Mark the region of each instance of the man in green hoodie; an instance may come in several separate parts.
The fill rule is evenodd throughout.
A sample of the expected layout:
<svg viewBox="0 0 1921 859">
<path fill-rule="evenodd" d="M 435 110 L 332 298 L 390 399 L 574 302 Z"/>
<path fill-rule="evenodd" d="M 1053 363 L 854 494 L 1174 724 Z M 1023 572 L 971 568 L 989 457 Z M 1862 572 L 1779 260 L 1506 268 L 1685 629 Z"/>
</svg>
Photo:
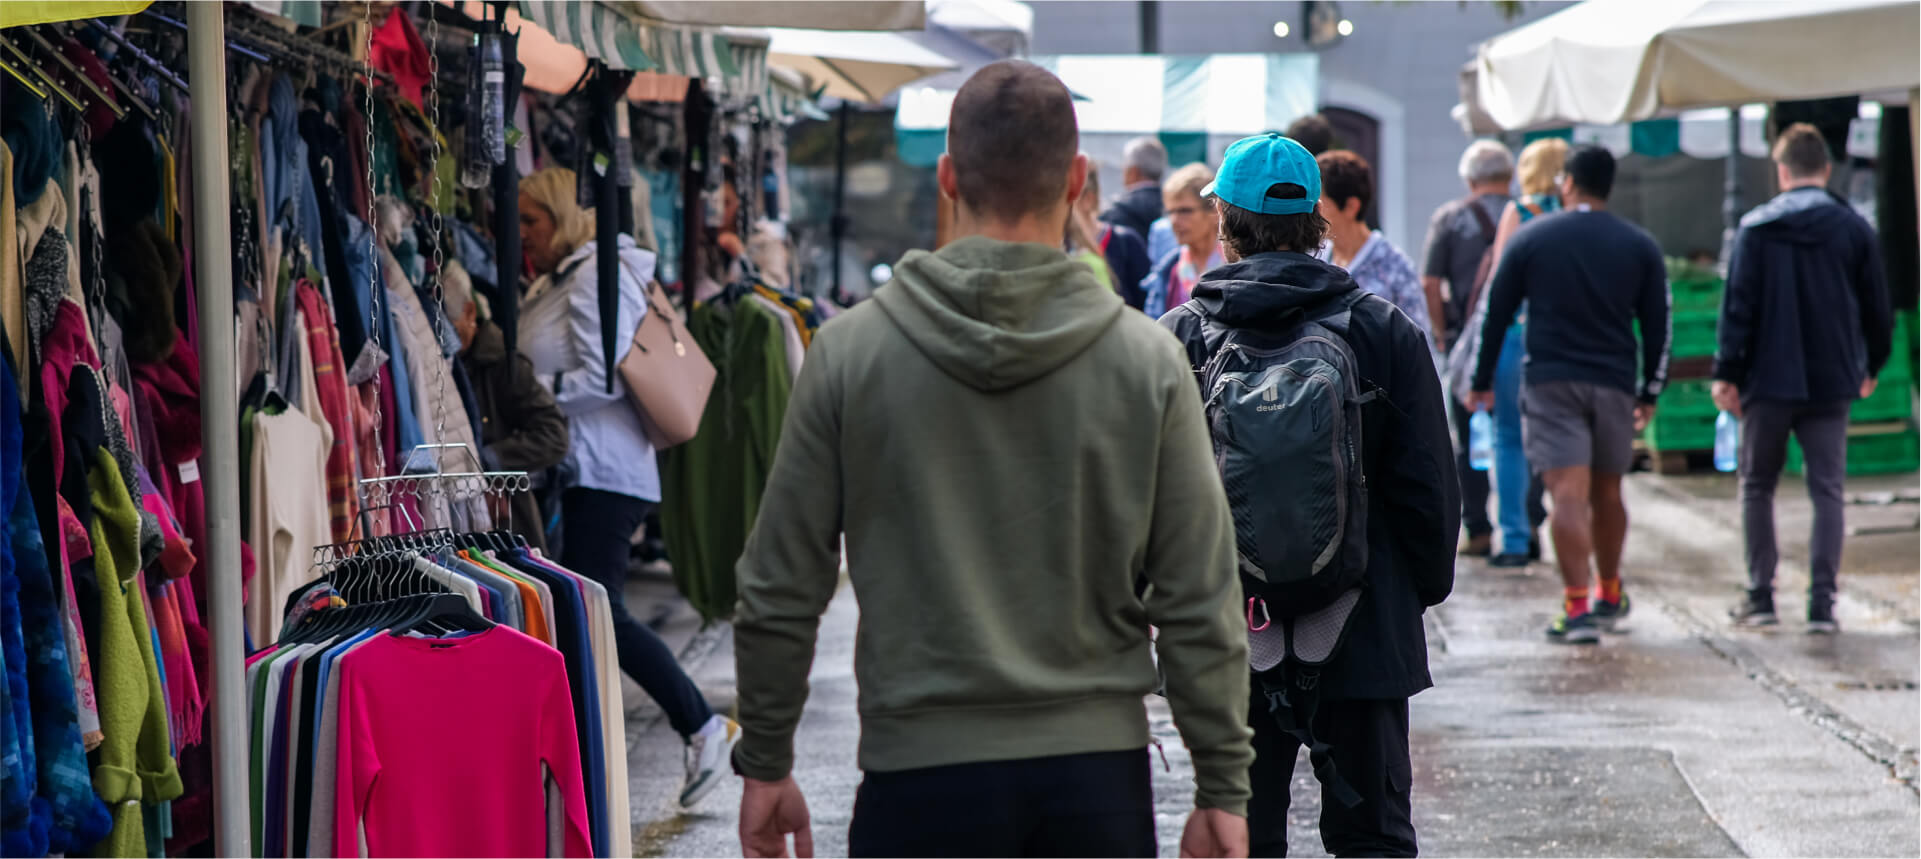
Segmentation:
<svg viewBox="0 0 1921 859">
<path fill-rule="evenodd" d="M 1193 378 L 1178 343 L 1060 251 L 1066 216 L 1086 181 L 1071 95 L 1055 77 L 1035 65 L 1009 60 L 982 68 L 956 95 L 938 175 L 943 195 L 958 202 L 957 239 L 936 253 L 909 252 L 873 300 L 838 317 L 816 336 L 794 391 L 756 527 L 738 564 L 739 600 L 735 629 L 742 738 L 734 765 L 746 779 L 740 826 L 744 854 L 758 856 L 811 855 L 809 812 L 790 771 L 820 617 L 837 589 L 842 538 L 861 618 L 855 645 L 864 779 L 856 798 L 849 843 L 852 855 L 1155 855 L 1145 698 L 1157 685 L 1148 625 L 1155 624 L 1174 718 L 1195 764 L 1195 807 L 1180 845 L 1182 856 L 1245 856 L 1250 742 L 1246 653 L 1231 522 Z"/>
</svg>

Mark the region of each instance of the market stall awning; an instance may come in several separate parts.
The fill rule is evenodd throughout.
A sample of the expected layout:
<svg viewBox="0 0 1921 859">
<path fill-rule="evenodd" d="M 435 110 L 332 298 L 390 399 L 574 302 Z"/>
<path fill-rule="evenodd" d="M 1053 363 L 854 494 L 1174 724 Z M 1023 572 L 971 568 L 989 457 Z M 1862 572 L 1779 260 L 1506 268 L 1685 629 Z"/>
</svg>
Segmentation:
<svg viewBox="0 0 1921 859">
<path fill-rule="evenodd" d="M 1479 114 L 1505 130 L 1585 123 L 1608 125 L 1669 115 L 1683 109 L 1909 90 L 1921 82 L 1921 5 L 1911 0 L 1590 0 L 1490 40 L 1479 47 L 1473 71 L 1472 100 L 1457 113 L 1469 121 Z"/>
<path fill-rule="evenodd" d="M 770 52 L 774 63 L 799 71 L 826 89 L 824 94 L 851 101 L 875 104 L 903 85 L 959 66 L 952 60 L 897 34 L 881 32 L 851 32 L 783 28 L 771 30 Z"/>
<path fill-rule="evenodd" d="M 757 0 L 753 2 L 716 2 L 712 0 L 629 0 L 613 4 L 637 18 L 655 22 L 695 26 L 770 27 L 809 27 L 827 24 L 841 31 L 891 31 L 919 29 L 924 25 L 925 12 L 922 0 Z"/>
<path fill-rule="evenodd" d="M 151 4 L 151 0 L 11 0 L 11 2 L 0 2 L 0 27 L 16 27 L 75 20 L 133 14 L 144 10 Z"/>
<path fill-rule="evenodd" d="M 1729 108 L 1709 108 L 1685 111 L 1674 117 L 1610 125 L 1579 124 L 1569 127 L 1542 129 L 1523 135 L 1527 142 L 1544 137 L 1559 137 L 1576 144 L 1594 144 L 1608 149 L 1616 156 L 1664 157 L 1678 154 L 1705 160 L 1725 158 L 1730 152 Z M 1850 156 L 1873 159 L 1879 155 L 1878 135 L 1882 110 L 1880 103 L 1862 100 L 1849 130 L 1846 149 Z M 1740 149 L 1745 158 L 1768 159 L 1771 147 L 1765 131 L 1769 108 L 1764 103 L 1741 106 Z"/>
<path fill-rule="evenodd" d="M 1318 56 L 1303 54 L 1222 54 L 1198 56 L 1118 55 L 1073 55 L 1034 57 L 1033 61 L 1054 72 L 1076 95 L 1077 118 L 1081 134 L 1158 134 L 1204 140 L 1207 135 L 1243 136 L 1285 128 L 1290 122 L 1315 110 L 1318 90 Z M 930 164 L 944 148 L 944 134 L 956 90 L 921 87 L 902 90 L 895 123 L 903 157 L 911 163 Z"/>
</svg>

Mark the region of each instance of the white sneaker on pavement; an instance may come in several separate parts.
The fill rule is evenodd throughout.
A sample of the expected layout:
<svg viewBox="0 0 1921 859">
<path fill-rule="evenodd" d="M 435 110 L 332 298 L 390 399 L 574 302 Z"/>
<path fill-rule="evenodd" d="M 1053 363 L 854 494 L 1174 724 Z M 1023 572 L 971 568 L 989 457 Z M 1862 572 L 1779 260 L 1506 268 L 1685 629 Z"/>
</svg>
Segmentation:
<svg viewBox="0 0 1921 859">
<path fill-rule="evenodd" d="M 740 727 L 734 720 L 716 714 L 690 739 L 686 752 L 687 777 L 678 801 L 682 808 L 693 808 L 719 784 L 724 771 L 730 767 L 731 752 L 740 739 Z"/>
</svg>

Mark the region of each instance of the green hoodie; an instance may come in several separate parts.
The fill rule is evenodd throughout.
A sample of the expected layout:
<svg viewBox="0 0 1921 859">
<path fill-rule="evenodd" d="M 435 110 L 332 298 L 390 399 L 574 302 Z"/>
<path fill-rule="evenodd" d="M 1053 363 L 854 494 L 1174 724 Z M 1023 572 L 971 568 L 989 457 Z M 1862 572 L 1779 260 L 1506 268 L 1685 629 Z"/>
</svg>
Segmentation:
<svg viewBox="0 0 1921 859">
<path fill-rule="evenodd" d="M 1056 248 L 973 238 L 956 241 L 937 253 L 909 252 L 872 300 L 833 319 L 814 340 L 790 403 L 757 524 L 737 568 L 739 603 L 735 628 L 742 739 L 735 762 L 748 777 L 776 781 L 789 773 L 820 617 L 837 587 L 842 532 L 861 615 L 855 647 L 863 770 L 885 772 L 964 763 L 1140 749 L 1150 742 L 1143 698 L 1157 685 L 1147 625 L 1156 625 L 1175 720 L 1195 762 L 1198 806 L 1244 813 L 1249 790 L 1248 674 L 1231 523 L 1192 374 L 1177 342 Z M 1142 575 L 1154 586 L 1143 600 L 1134 588 Z"/>
</svg>

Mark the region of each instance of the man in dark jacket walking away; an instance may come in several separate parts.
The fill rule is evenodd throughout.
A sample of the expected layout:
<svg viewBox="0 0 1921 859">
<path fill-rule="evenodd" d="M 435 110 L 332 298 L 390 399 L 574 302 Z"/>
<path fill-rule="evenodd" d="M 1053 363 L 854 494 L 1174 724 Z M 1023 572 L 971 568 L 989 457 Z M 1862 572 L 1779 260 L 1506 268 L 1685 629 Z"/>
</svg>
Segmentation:
<svg viewBox="0 0 1921 859">
<path fill-rule="evenodd" d="M 1177 344 L 1060 249 L 1068 213 L 1086 178 L 1071 95 L 1061 81 L 1031 63 L 1007 60 L 981 68 L 956 94 L 937 176 L 943 195 L 957 202 L 956 238 L 934 253 L 910 251 L 871 300 L 835 317 L 815 337 L 790 402 L 756 526 L 738 564 L 739 606 L 734 629 L 742 738 L 733 758 L 745 784 L 739 826 L 746 856 L 783 856 L 789 834 L 802 857 L 812 852 L 808 809 L 791 772 L 820 618 L 839 586 L 842 539 L 861 619 L 855 643 L 863 780 L 855 798 L 848 845 L 852 856 L 1154 856 L 1157 848 L 1144 697 L 1156 689 L 1155 651 L 1167 673 L 1166 695 L 1195 767 L 1195 806 L 1179 849 L 1190 856 L 1245 856 L 1249 734 L 1243 718 L 1248 693 L 1231 520 L 1194 384 Z"/>
<path fill-rule="evenodd" d="M 1190 300 L 1160 319 L 1184 344 L 1189 362 L 1198 374 L 1220 353 L 1228 337 L 1272 337 L 1347 306 L 1346 341 L 1359 387 L 1372 392 L 1370 404 L 1362 405 L 1359 460 L 1366 490 L 1364 588 L 1345 626 L 1345 641 L 1319 671 L 1320 701 L 1310 724 L 1313 741 L 1328 744 L 1338 777 L 1359 796 L 1356 805 L 1341 802 L 1338 789 L 1324 784 L 1323 846 L 1339 856 L 1415 856 L 1418 848 L 1411 818 L 1411 768 L 1408 741 L 1408 698 L 1432 685 L 1421 614 L 1451 593 L 1460 503 L 1443 397 L 1424 330 L 1381 297 L 1363 293 L 1345 270 L 1314 258 L 1329 226 L 1316 209 L 1322 177 L 1315 159 L 1293 140 L 1269 134 L 1232 145 L 1207 196 L 1219 209 L 1227 264 L 1204 275 Z M 1256 736 L 1249 815 L 1250 856 L 1284 856 L 1291 782 L 1300 740 L 1282 726 L 1265 695 L 1255 695 L 1247 716 Z M 1269 675 L 1288 666 L 1257 660 L 1254 687 L 1264 689 Z M 1262 644 L 1283 624 L 1250 622 L 1249 631 Z M 1286 495 L 1311 491 L 1304 473 L 1299 485 L 1272 485 L 1267 491 Z M 1262 411 L 1294 406 L 1260 405 Z"/>
<path fill-rule="evenodd" d="M 1101 214 L 1101 220 L 1129 229 L 1145 240 L 1153 223 L 1162 216 L 1162 179 L 1168 167 L 1168 155 L 1163 145 L 1153 136 L 1132 139 L 1123 148 L 1122 193 L 1108 209 Z"/>
<path fill-rule="evenodd" d="M 1604 148 L 1585 145 L 1567 157 L 1561 191 L 1567 210 L 1534 219 L 1508 242 L 1491 283 L 1469 406 L 1477 410 L 1493 407 L 1492 385 L 1506 333 L 1524 301 L 1528 303 L 1523 428 L 1527 460 L 1540 474 L 1553 501 L 1550 528 L 1564 583 L 1563 613 L 1545 633 L 1554 644 L 1592 644 L 1630 611 L 1620 572 L 1629 518 L 1620 487 L 1633 459 L 1633 438 L 1652 418 L 1656 402 L 1666 383 L 1670 328 L 1665 263 L 1657 244 L 1645 230 L 1605 210 L 1616 168 L 1613 156 Z M 1590 582 L 1598 576 L 1599 590 L 1590 591 Z M 1639 356 L 1634 324 L 1640 325 Z M 1637 363 L 1644 377 L 1637 388 Z"/>
<path fill-rule="evenodd" d="M 1777 624 L 1772 585 L 1778 561 L 1773 502 L 1791 433 L 1804 450 L 1808 491 L 1815 507 L 1811 548 L 1811 588 L 1807 605 L 1808 632 L 1832 634 L 1838 630 L 1832 610 L 1844 537 L 1843 510 L 1847 428 L 1852 400 L 1871 395 L 1892 348 L 1890 301 L 1873 227 L 1825 188 L 1832 172 L 1829 151 L 1820 131 L 1808 124 L 1794 124 L 1781 133 L 1772 152 L 1782 193 L 1745 216 L 1730 260 L 1714 372 L 1713 396 L 1721 408 L 1741 417 L 1740 481 L 1750 583 L 1748 596 L 1732 613 L 1737 625 Z"/>
<path fill-rule="evenodd" d="M 444 279 L 446 311 L 461 342 L 460 359 L 471 379 L 477 408 L 481 417 L 480 455 L 485 469 L 534 472 L 551 468 L 566 458 L 570 443 L 569 424 L 547 389 L 537 379 L 531 362 L 524 355 L 507 353 L 502 329 L 482 314 L 468 278 L 462 271 Z M 544 522 L 532 493 L 516 493 L 511 503 L 512 530 L 537 547 L 545 549 Z"/>
</svg>

